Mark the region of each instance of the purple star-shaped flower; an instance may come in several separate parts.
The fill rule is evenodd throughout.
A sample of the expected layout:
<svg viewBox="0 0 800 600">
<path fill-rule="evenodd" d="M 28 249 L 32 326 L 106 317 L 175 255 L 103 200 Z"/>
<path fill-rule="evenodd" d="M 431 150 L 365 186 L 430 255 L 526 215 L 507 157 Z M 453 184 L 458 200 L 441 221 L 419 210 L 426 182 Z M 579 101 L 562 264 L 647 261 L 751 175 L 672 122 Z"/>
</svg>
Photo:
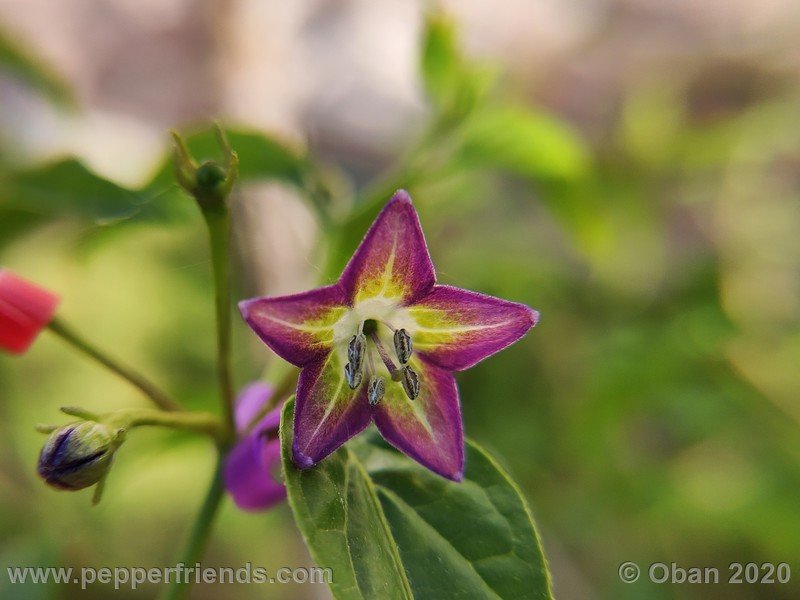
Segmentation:
<svg viewBox="0 0 800 600">
<path fill-rule="evenodd" d="M 255 298 L 239 303 L 246 322 L 274 352 L 300 368 L 294 422 L 293 462 L 300 468 L 312 467 L 374 421 L 384 438 L 401 451 L 438 474 L 458 482 L 463 477 L 464 461 L 463 431 L 458 392 L 452 372 L 464 370 L 520 339 L 537 322 L 538 313 L 524 305 L 438 283 L 416 212 L 406 191 L 398 191 L 377 217 L 336 284 L 292 296 Z"/>
<path fill-rule="evenodd" d="M 243 509 L 253 511 L 267 509 L 285 499 L 287 490 L 279 478 L 280 460 L 280 442 L 278 434 L 281 411 L 280 406 L 272 410 L 255 423 L 254 422 L 263 411 L 273 394 L 273 388 L 263 382 L 255 382 L 243 389 L 238 398 L 235 409 L 236 430 L 240 437 L 226 458 L 224 470 L 224 482 L 236 505 Z"/>
</svg>

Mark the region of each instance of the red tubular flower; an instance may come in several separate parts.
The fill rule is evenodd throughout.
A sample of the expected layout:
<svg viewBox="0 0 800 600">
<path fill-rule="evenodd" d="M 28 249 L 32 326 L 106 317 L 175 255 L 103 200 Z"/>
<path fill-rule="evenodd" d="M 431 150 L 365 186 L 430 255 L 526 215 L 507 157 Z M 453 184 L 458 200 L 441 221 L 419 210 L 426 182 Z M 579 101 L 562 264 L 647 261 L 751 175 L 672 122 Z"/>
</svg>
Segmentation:
<svg viewBox="0 0 800 600">
<path fill-rule="evenodd" d="M 39 333 L 52 319 L 60 300 L 59 296 L 25 279 L 6 269 L 0 269 L 0 348 L 14 354 L 22 354 L 29 348 Z"/>
</svg>

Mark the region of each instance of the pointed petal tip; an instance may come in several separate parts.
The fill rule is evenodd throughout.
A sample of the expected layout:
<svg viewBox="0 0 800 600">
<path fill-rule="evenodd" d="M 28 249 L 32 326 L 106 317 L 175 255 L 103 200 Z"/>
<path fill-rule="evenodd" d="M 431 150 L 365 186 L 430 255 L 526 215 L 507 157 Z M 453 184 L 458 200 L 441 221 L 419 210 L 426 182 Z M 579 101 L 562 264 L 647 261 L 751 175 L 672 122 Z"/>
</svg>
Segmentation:
<svg viewBox="0 0 800 600">
<path fill-rule="evenodd" d="M 450 474 L 443 476 L 452 481 L 456 483 L 462 483 L 464 476 L 464 472 L 463 467 L 460 471 Z"/>
<path fill-rule="evenodd" d="M 408 191 L 403 188 L 400 188 L 395 191 L 387 205 L 397 203 L 404 203 L 413 206 L 413 202 L 411 197 Z"/>
<path fill-rule="evenodd" d="M 463 449 L 459 454 L 456 464 L 445 465 L 440 463 L 434 463 L 431 461 L 424 461 L 414 458 L 421 464 L 432 472 L 448 480 L 457 483 L 463 482 L 465 469 Z"/>
<path fill-rule="evenodd" d="M 293 444 L 292 453 L 292 462 L 297 468 L 301 470 L 305 470 L 315 466 L 316 462 L 310 457 L 299 450 L 295 444 Z"/>
<path fill-rule="evenodd" d="M 465 464 L 465 456 L 463 444 L 455 461 L 449 465 L 424 465 L 439 476 L 456 483 L 460 483 L 464 480 Z"/>
<path fill-rule="evenodd" d="M 462 440 L 457 459 L 456 468 L 447 473 L 439 473 L 445 478 L 457 483 L 461 483 L 464 479 L 465 465 L 465 450 L 463 438 L 463 428 L 461 436 Z"/>
<path fill-rule="evenodd" d="M 527 312 L 528 310 L 530 320 L 530 324 L 529 329 L 536 326 L 540 319 L 540 312 L 536 310 L 526 306 Z"/>
<path fill-rule="evenodd" d="M 248 299 L 242 300 L 237 303 L 237 306 L 243 318 L 247 319 L 249 312 L 250 305 L 257 299 L 255 298 Z"/>
</svg>

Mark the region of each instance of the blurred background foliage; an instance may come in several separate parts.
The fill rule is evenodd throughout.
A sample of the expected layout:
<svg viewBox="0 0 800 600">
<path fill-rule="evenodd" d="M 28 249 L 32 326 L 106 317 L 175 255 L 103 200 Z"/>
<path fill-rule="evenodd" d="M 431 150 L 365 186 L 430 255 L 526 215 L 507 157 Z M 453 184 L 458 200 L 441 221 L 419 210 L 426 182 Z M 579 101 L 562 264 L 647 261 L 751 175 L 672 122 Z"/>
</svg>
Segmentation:
<svg viewBox="0 0 800 600">
<path fill-rule="evenodd" d="M 192 408 L 215 408 L 210 267 L 200 215 L 173 183 L 165 129 L 222 118 L 241 160 L 242 182 L 235 202 L 238 296 L 294 292 L 334 279 L 383 202 L 398 186 L 410 189 L 422 218 L 441 281 L 528 303 L 544 315 L 527 339 L 459 377 L 467 432 L 500 455 L 524 489 L 540 525 L 559 598 L 793 598 L 799 586 L 626 586 L 617 580 L 617 566 L 625 560 L 727 568 L 729 561 L 790 562 L 799 576 L 800 486 L 800 92 L 800 10 L 793 2 L 657 3 L 644 0 L 563 3 L 447 3 L 444 11 L 400 2 L 313 1 L 297 3 L 104 2 L 84 0 L 66 8 L 50 0 L 2 1 L 0 11 L 0 263 L 63 294 L 62 314 L 90 337 L 147 372 Z M 138 431 L 120 453 L 102 503 L 92 510 L 87 494 L 59 494 L 44 487 L 33 474 L 41 438 L 32 425 L 58 420 L 58 405 L 112 408 L 145 403 L 135 392 L 45 334 L 24 359 L 0 357 L 0 561 L 1 565 L 170 565 L 209 478 L 214 454 L 205 442 L 179 434 Z M 298 566 L 309 563 L 286 506 L 257 516 L 226 506 L 206 564 Z M 240 384 L 282 366 L 236 321 L 235 367 Z M 196 598 L 328 598 L 321 586 L 209 587 L 194 589 Z M 0 596 L 14 598 L 107 597 L 104 588 L 12 587 L 1 577 Z M 189 141 L 196 155 L 214 157 L 213 137 L 203 126 Z M 157 590 L 146 588 L 120 597 L 152 597 Z"/>
</svg>

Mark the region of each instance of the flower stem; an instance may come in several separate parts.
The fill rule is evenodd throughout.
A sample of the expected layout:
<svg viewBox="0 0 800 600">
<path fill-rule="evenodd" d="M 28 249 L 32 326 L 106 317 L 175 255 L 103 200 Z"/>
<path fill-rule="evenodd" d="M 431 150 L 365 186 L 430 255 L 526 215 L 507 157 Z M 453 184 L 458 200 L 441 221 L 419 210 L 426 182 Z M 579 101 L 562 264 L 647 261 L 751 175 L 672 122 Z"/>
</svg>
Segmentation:
<svg viewBox="0 0 800 600">
<path fill-rule="evenodd" d="M 220 453 L 210 486 L 191 531 L 186 545 L 179 562 L 188 567 L 192 567 L 201 560 L 211 532 L 212 527 L 224 496 L 224 487 L 222 479 L 223 457 Z M 185 597 L 189 590 L 189 581 L 184 579 L 171 582 L 170 587 L 166 588 L 162 596 L 164 600 L 177 600 Z"/>
<path fill-rule="evenodd" d="M 138 372 L 112 358 L 83 338 L 61 320 L 57 318 L 51 321 L 48 327 L 54 333 L 71 345 L 135 386 L 151 399 L 154 404 L 165 411 L 178 411 L 181 407 L 164 392 Z"/>
<path fill-rule="evenodd" d="M 218 416 L 208 412 L 182 411 L 174 411 L 168 412 L 151 409 L 133 409 L 123 409 L 104 415 L 100 415 L 99 420 L 115 426 L 127 428 L 142 426 L 159 426 L 212 436 L 218 442 L 223 440 L 224 431 Z"/>
<path fill-rule="evenodd" d="M 227 206 L 223 206 L 202 211 L 208 227 L 214 281 L 217 337 L 217 371 L 220 399 L 222 406 L 227 438 L 232 439 L 234 431 L 233 392 L 231 365 L 231 314 L 230 305 L 231 291 L 229 261 L 230 229 L 230 216 Z"/>
</svg>

